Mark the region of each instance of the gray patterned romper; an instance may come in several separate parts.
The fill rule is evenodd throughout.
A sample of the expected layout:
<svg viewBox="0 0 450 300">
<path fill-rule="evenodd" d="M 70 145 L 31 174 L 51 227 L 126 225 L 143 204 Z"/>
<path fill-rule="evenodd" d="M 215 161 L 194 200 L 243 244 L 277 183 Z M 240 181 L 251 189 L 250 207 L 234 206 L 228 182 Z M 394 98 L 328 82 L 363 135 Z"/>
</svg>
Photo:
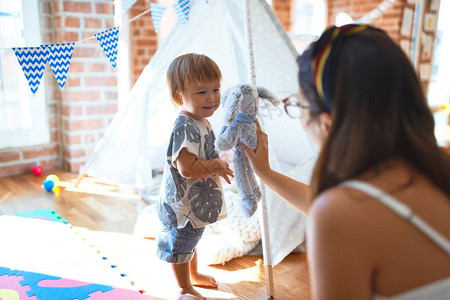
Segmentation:
<svg viewBox="0 0 450 300">
<path fill-rule="evenodd" d="M 167 162 L 165 166 L 160 193 L 160 199 L 158 205 L 158 216 L 162 223 L 162 229 L 158 238 L 158 256 L 163 260 L 174 263 L 185 263 L 192 259 L 197 244 L 200 239 L 206 225 L 213 223 L 226 217 L 226 208 L 219 175 L 197 179 L 187 179 L 181 176 L 178 171 L 172 164 L 177 159 L 181 149 L 185 148 L 189 152 L 195 155 L 201 160 L 208 160 L 220 157 L 214 148 L 215 137 L 212 126 L 184 115 L 180 114 L 175 121 L 170 140 L 167 153 Z"/>
</svg>

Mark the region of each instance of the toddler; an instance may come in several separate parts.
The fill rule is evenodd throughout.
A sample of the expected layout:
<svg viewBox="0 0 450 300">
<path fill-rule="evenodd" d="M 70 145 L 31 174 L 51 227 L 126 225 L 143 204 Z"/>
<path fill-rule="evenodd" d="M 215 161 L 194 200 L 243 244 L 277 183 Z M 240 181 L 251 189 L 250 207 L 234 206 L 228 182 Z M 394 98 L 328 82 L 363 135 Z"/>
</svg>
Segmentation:
<svg viewBox="0 0 450 300">
<path fill-rule="evenodd" d="M 159 258 L 170 263 L 182 295 L 189 294 L 204 299 L 199 292 L 194 289 L 193 285 L 212 287 L 218 286 L 214 278 L 197 272 L 197 258 L 196 247 L 204 231 L 206 225 L 213 223 L 226 217 L 224 197 L 219 175 L 230 183 L 229 176 L 233 178 L 233 173 L 226 162 L 221 160 L 214 148 L 215 136 L 211 125 L 206 118 L 212 116 L 220 104 L 220 89 L 221 73 L 216 63 L 207 56 L 196 54 L 187 54 L 175 58 L 170 65 L 167 72 L 167 79 L 172 100 L 175 105 L 182 108 L 174 123 L 167 152 L 167 163 L 164 170 L 158 207 L 158 214 L 161 221 L 162 227 L 157 240 L 157 254 Z"/>
</svg>

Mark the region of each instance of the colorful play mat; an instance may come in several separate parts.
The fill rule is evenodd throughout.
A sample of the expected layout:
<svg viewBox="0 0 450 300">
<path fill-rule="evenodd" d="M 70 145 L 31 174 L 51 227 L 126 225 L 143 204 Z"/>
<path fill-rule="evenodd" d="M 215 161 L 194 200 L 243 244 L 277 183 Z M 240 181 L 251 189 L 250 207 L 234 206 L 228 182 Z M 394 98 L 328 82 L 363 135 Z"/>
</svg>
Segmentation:
<svg viewBox="0 0 450 300">
<path fill-rule="evenodd" d="M 146 294 L 126 271 L 123 264 L 114 260 L 114 247 L 108 246 L 97 238 L 97 233 L 86 229 L 73 226 L 52 210 L 41 209 L 32 212 L 22 213 L 15 216 L 0 216 L 0 235 L 2 239 L 2 246 L 0 250 L 0 299 L 9 300 L 36 299 L 40 300 L 99 299 L 112 300 L 117 299 L 154 299 Z"/>
</svg>

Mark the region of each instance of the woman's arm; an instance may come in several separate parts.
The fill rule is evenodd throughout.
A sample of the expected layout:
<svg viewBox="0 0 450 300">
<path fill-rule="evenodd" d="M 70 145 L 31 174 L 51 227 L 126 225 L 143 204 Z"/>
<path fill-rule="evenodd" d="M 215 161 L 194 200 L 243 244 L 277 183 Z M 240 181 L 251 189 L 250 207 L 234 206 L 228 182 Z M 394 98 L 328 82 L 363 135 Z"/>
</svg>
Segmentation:
<svg viewBox="0 0 450 300">
<path fill-rule="evenodd" d="M 241 145 L 246 152 L 254 171 L 262 180 L 267 185 L 288 203 L 301 212 L 306 215 L 310 204 L 309 193 L 309 185 L 302 183 L 282 174 L 271 169 L 269 162 L 268 149 L 268 140 L 267 135 L 261 129 L 257 121 L 257 139 L 258 143 L 255 152 L 241 143 Z"/>
</svg>

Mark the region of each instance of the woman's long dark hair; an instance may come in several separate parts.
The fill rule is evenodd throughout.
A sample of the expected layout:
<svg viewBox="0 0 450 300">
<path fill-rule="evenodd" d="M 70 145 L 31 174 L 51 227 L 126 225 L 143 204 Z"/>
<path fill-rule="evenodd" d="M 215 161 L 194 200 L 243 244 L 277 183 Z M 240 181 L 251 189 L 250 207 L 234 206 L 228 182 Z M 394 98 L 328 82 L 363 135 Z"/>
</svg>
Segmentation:
<svg viewBox="0 0 450 300">
<path fill-rule="evenodd" d="M 335 76 L 335 88 L 331 111 L 321 101 L 316 88 L 311 67 L 314 43 L 298 58 L 299 70 L 299 82 L 305 96 L 310 104 L 311 121 L 323 112 L 330 112 L 333 120 L 329 134 L 322 148 L 312 176 L 311 187 L 312 197 L 314 198 L 327 189 L 356 176 L 362 172 L 390 158 L 400 158 L 404 160 L 425 176 L 450 197 L 450 155 L 439 148 L 434 135 L 434 120 L 425 98 L 421 85 L 409 60 L 400 48 L 381 30 L 370 27 L 348 38 L 342 43 Z"/>
</svg>

